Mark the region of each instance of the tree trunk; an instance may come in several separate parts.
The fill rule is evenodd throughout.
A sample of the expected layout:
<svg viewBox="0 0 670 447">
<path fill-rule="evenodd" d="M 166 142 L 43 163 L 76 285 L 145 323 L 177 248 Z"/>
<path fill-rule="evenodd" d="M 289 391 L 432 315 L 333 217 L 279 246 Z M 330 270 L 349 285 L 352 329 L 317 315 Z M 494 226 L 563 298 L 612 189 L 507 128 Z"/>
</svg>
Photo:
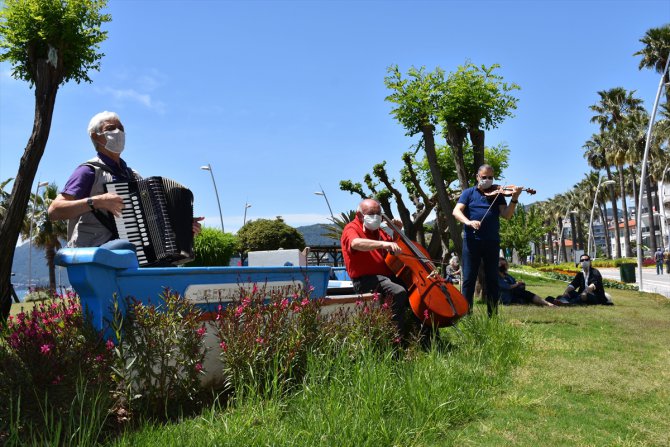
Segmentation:
<svg viewBox="0 0 670 447">
<path fill-rule="evenodd" d="M 462 238 L 456 220 L 453 215 L 453 207 L 447 193 L 445 184 L 442 176 L 435 149 L 434 134 L 434 125 L 428 124 L 422 127 L 426 155 L 436 191 L 439 208 L 443 213 L 449 227 L 444 229 L 439 219 L 436 219 L 436 224 L 440 232 L 440 236 L 444 243 L 448 244 L 449 238 L 445 232 L 449 231 L 451 240 L 453 240 L 455 249 L 457 253 L 462 253 Z"/>
<path fill-rule="evenodd" d="M 577 232 L 578 237 L 577 237 L 579 244 L 579 249 L 581 250 L 585 250 L 585 248 L 582 222 L 579 214 L 575 215 Z"/>
<path fill-rule="evenodd" d="M 651 182 L 648 174 L 644 180 L 646 192 L 646 200 L 648 209 L 649 221 L 650 243 L 650 248 L 652 253 L 655 253 L 657 250 L 656 235 L 656 227 L 654 219 L 654 208 L 653 203 Z M 640 214 L 640 223 L 641 221 L 641 212 Z"/>
<path fill-rule="evenodd" d="M 616 244 L 616 251 L 615 249 L 617 259 L 621 258 L 621 247 L 619 229 L 618 222 L 619 216 L 617 203 L 615 191 L 613 184 L 609 184 L 608 187 L 610 195 L 612 206 L 614 225 L 615 236 Z M 612 180 L 612 175 L 610 167 L 606 165 L 606 169 L 607 175 L 609 180 Z"/>
<path fill-rule="evenodd" d="M 564 233 L 563 220 L 561 215 L 557 219 L 560 244 L 558 260 L 563 262 L 567 262 L 567 253 L 565 243 Z M 562 259 L 560 258 L 562 253 Z"/>
<path fill-rule="evenodd" d="M 577 238 L 576 236 L 577 232 L 575 222 L 575 215 L 569 211 L 569 215 L 571 230 L 572 252 L 572 260 L 574 260 L 575 251 L 577 248 Z"/>
<path fill-rule="evenodd" d="M 606 242 L 605 246 L 606 254 L 607 258 L 611 259 L 612 257 L 611 246 L 611 242 L 608 225 L 608 221 L 606 215 L 606 202 L 602 201 L 604 202 L 598 204 L 598 208 L 603 224 Z M 594 242 L 595 244 L 595 237 Z"/>
<path fill-rule="evenodd" d="M 11 295 L 10 291 L 12 263 L 19 234 L 21 223 L 24 218 L 34 179 L 48 140 L 58 87 L 61 79 L 56 70 L 45 60 L 41 59 L 34 62 L 36 67 L 35 80 L 35 114 L 32 132 L 23 154 L 8 203 L 5 217 L 0 224 L 0 283 L 0 314 L 3 322 L 7 319 L 11 305 Z"/>
<path fill-rule="evenodd" d="M 53 244 L 48 244 L 45 251 L 45 255 L 47 262 L 49 273 L 49 286 L 52 293 L 56 293 L 56 282 L 55 265 L 54 260 L 56 252 L 55 248 Z"/>
<path fill-rule="evenodd" d="M 542 262 L 547 263 L 547 256 L 546 247 L 544 243 L 544 241 L 540 240 L 539 244 L 540 250 L 540 258 L 544 261 Z"/>
<path fill-rule="evenodd" d="M 626 257 L 632 257 L 632 252 L 630 242 L 630 234 L 629 217 L 627 206 L 624 177 L 623 166 L 617 166 L 619 173 L 618 172 L 620 190 L 622 205 L 622 209 L 624 220 L 624 251 Z"/>
<path fill-rule="evenodd" d="M 485 131 L 478 128 L 469 128 L 469 133 L 473 148 L 474 160 L 473 167 L 475 170 L 485 163 Z"/>
<path fill-rule="evenodd" d="M 469 176 L 464 157 L 464 144 L 468 131 L 459 125 L 447 124 L 446 140 L 452 151 L 457 175 L 461 189 L 464 190 L 469 187 Z"/>
<path fill-rule="evenodd" d="M 549 258 L 546 263 L 553 264 L 554 260 L 554 254 L 553 243 L 552 232 L 548 231 L 546 237 L 547 235 L 547 242 L 549 253 Z"/>
</svg>

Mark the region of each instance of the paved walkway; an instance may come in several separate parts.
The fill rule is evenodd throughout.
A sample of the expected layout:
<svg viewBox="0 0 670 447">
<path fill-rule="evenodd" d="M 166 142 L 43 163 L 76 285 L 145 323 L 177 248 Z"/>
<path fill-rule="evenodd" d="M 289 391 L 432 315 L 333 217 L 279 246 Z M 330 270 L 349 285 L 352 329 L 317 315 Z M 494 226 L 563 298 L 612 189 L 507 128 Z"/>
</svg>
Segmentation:
<svg viewBox="0 0 670 447">
<path fill-rule="evenodd" d="M 657 276 L 655 268 L 643 268 L 643 279 L 644 291 L 658 293 L 667 297 L 670 298 L 670 274 L 666 273 Z M 604 278 L 620 280 L 620 273 L 618 268 L 598 268 Z M 636 266 L 635 273 L 638 286 L 639 284 L 638 271 Z"/>
</svg>

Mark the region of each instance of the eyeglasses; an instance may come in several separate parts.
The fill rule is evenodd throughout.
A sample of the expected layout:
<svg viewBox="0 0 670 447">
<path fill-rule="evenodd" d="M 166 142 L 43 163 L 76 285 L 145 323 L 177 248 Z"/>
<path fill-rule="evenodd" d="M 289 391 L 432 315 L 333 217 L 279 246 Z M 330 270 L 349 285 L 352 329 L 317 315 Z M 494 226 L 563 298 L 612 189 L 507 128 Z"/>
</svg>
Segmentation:
<svg viewBox="0 0 670 447">
<path fill-rule="evenodd" d="M 481 176 L 480 175 L 481 179 L 486 179 L 493 180 L 494 178 L 494 176 Z"/>
</svg>

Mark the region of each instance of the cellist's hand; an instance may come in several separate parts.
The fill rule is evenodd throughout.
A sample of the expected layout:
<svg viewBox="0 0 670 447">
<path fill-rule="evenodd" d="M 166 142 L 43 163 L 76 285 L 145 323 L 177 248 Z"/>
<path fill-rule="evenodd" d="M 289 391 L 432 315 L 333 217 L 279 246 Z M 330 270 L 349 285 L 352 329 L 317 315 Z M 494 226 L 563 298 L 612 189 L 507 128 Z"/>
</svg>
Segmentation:
<svg viewBox="0 0 670 447">
<path fill-rule="evenodd" d="M 397 219 L 393 219 L 393 224 L 401 230 L 403 228 L 403 224 L 401 220 Z"/>
<path fill-rule="evenodd" d="M 382 248 L 383 248 L 390 252 L 399 253 L 402 251 L 400 247 L 396 242 L 390 241 L 380 241 L 382 244 Z"/>
</svg>

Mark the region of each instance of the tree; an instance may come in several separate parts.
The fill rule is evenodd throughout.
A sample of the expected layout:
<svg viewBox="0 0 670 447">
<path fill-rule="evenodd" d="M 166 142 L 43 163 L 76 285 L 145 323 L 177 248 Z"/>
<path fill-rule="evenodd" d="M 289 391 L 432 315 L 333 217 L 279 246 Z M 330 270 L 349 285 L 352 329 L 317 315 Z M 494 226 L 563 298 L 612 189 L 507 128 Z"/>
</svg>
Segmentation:
<svg viewBox="0 0 670 447">
<path fill-rule="evenodd" d="M 241 251 L 246 254 L 250 251 L 276 250 L 279 249 L 303 249 L 305 246 L 305 242 L 301 234 L 294 228 L 288 225 L 279 216 L 275 220 L 263 219 L 252 220 L 246 223 L 237 233 Z"/>
<path fill-rule="evenodd" d="M 543 218 L 539 211 L 533 205 L 527 210 L 521 203 L 516 209 L 514 214 L 510 220 L 502 219 L 500 223 L 500 228 L 501 248 L 513 249 L 517 251 L 520 259 L 524 259 L 531 254 L 530 242 L 540 243 L 548 228 L 544 224 Z"/>
<path fill-rule="evenodd" d="M 627 116 L 642 109 L 642 101 L 634 96 L 634 91 L 629 92 L 620 86 L 609 90 L 597 92 L 600 97 L 600 101 L 589 108 L 596 113 L 590 120 L 599 124 L 603 140 L 607 142 L 605 146 L 608 163 L 616 165 L 619 172 L 619 182 L 624 220 L 624 247 L 626 256 L 631 258 L 632 254 L 630 243 L 630 229 L 625 190 L 625 184 L 623 170 L 627 155 L 628 147 L 620 141 L 621 128 Z"/>
<path fill-rule="evenodd" d="M 58 196 L 58 188 L 54 183 L 50 183 L 43 191 L 41 195 L 36 196 L 32 194 L 30 213 L 35 224 L 32 228 L 32 234 L 30 234 L 30 225 L 22 233 L 25 238 L 32 238 L 32 242 L 36 247 L 44 249 L 49 273 L 49 286 L 52 291 L 56 291 L 56 286 L 55 265 L 54 260 L 56 252 L 62 247 L 61 241 L 67 238 L 67 222 L 62 220 L 52 221 L 48 215 L 48 209 L 51 203 Z"/>
<path fill-rule="evenodd" d="M 321 224 L 322 228 L 327 231 L 323 235 L 327 237 L 337 241 L 339 243 L 341 240 L 343 230 L 346 225 L 351 222 L 356 218 L 356 210 L 349 210 L 349 211 L 340 213 L 340 215 L 331 219 L 333 224 Z"/>
<path fill-rule="evenodd" d="M 78 83 L 91 81 L 88 75 L 88 70 L 99 70 L 102 53 L 98 52 L 100 43 L 106 39 L 107 33 L 100 28 L 103 23 L 111 20 L 110 15 L 99 13 L 106 4 L 106 0 L 6 0 L 0 15 L 0 60 L 12 63 L 14 77 L 28 82 L 35 90 L 35 117 L 32 131 L 19 166 L 5 215 L 0 226 L 0 251 L 3 255 L 0 260 L 0 312 L 5 319 L 11 306 L 10 289 L 10 271 L 22 220 L 24 219 L 32 185 L 48 139 L 58 87 L 72 80 Z"/>
<path fill-rule="evenodd" d="M 493 72 L 501 66 L 494 64 L 488 67 L 468 63 L 449 75 L 447 81 L 441 86 L 443 93 L 440 97 L 438 116 L 446 139 L 452 151 L 461 189 L 468 188 L 477 168 L 485 163 L 485 131 L 495 128 L 507 118 L 513 116 L 512 111 L 516 109 L 517 99 L 509 93 L 519 89 L 519 85 L 502 82 L 502 77 Z M 468 134 L 473 148 L 473 157 L 472 164 L 466 164 L 464 146 Z"/>
<path fill-rule="evenodd" d="M 586 150 L 584 155 L 590 167 L 597 170 L 605 169 L 608 180 L 613 180 L 614 177 L 612 173 L 611 166 L 607 160 L 605 143 L 601 134 L 593 134 L 590 140 L 587 141 L 583 147 Z M 608 185 L 608 193 L 612 206 L 616 246 L 615 257 L 621 258 L 621 252 L 620 235 L 618 229 L 618 219 L 619 215 L 617 203 L 617 196 L 613 184 Z M 606 219 L 604 224 L 608 225 Z"/>
<path fill-rule="evenodd" d="M 639 66 L 640 70 L 644 68 L 653 69 L 658 73 L 662 75 L 670 55 L 670 25 L 664 25 L 664 26 L 647 30 L 644 37 L 639 40 L 644 44 L 644 48 L 633 54 L 636 56 L 642 56 Z M 664 82 L 667 87 L 670 82 L 670 72 L 664 72 Z M 670 104 L 670 89 L 666 87 L 665 91 L 666 97 L 666 104 Z"/>
<path fill-rule="evenodd" d="M 434 72 L 426 73 L 424 66 L 419 69 L 412 67 L 408 70 L 408 79 L 403 79 L 397 65 L 388 68 L 384 84 L 393 92 L 385 98 L 397 106 L 390 112 L 406 130 L 406 135 L 411 136 L 421 134 L 422 142 L 437 195 L 437 203 L 442 216 L 436 219 L 436 223 L 440 236 L 448 247 L 447 230 L 458 252 L 462 250 L 462 241 L 460 231 L 455 219 L 452 214 L 453 207 L 446 190 L 446 186 L 440 170 L 435 147 L 434 133 L 438 118 L 438 113 L 440 98 L 443 93 L 444 71 L 438 67 Z M 447 222 L 448 228 L 444 228 L 442 220 Z"/>
</svg>

